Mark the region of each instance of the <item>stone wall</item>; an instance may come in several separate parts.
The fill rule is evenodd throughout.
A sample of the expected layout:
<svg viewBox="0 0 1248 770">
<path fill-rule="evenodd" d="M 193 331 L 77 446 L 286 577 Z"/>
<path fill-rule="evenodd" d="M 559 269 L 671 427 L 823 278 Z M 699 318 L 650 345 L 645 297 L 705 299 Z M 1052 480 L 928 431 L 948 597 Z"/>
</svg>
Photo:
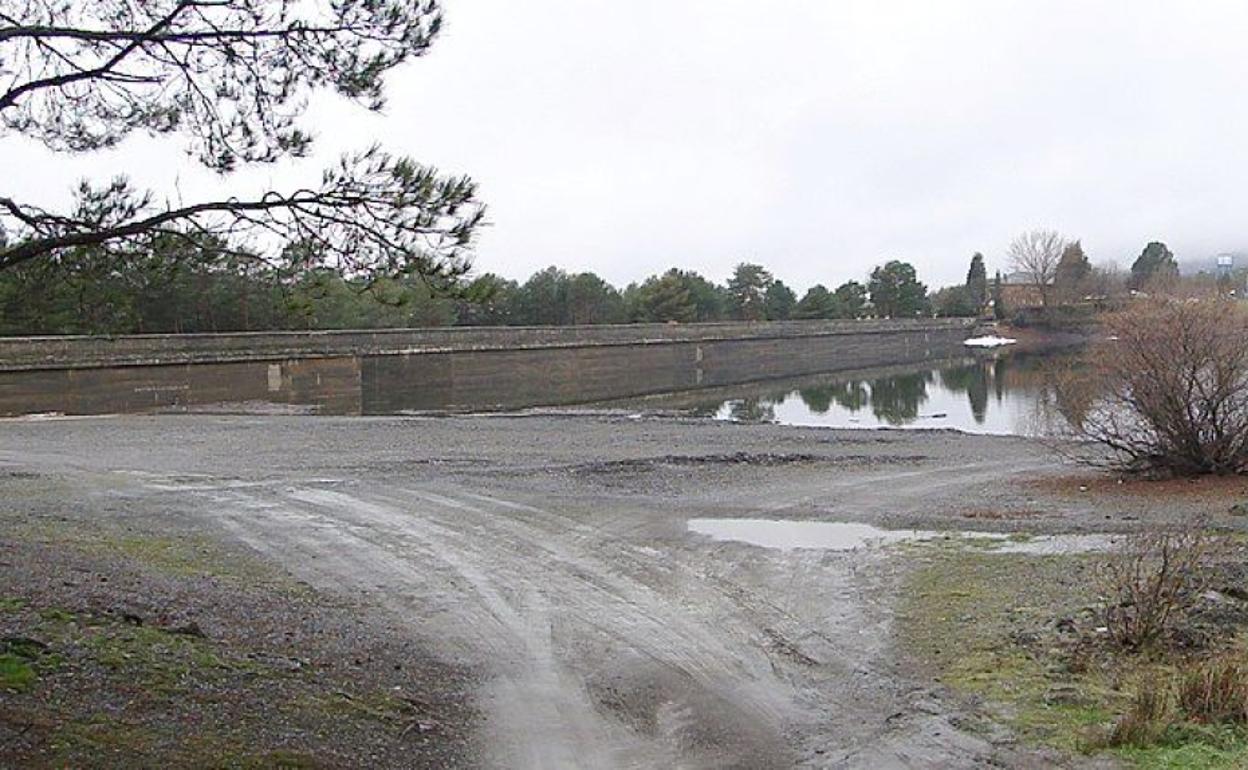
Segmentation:
<svg viewBox="0 0 1248 770">
<path fill-rule="evenodd" d="M 405 411 L 482 410 L 575 404 L 830 371 L 919 362 L 958 353 L 971 328 L 966 322 L 928 321 L 796 322 L 576 327 L 401 330 L 359 332 L 20 338 L 0 339 L 0 415 L 46 412 L 77 414 L 202 409 L 284 409 L 329 414 L 378 414 Z"/>
<path fill-rule="evenodd" d="M 182 363 L 214 363 L 410 353 L 615 345 L 662 344 L 684 341 L 791 338 L 830 335 L 907 332 L 964 329 L 967 323 L 960 319 L 924 320 L 904 321 L 838 321 L 740 322 L 700 324 L 645 324 L 551 327 L 461 327 L 351 331 L 270 332 L 176 335 L 0 337 L 0 371 Z"/>
</svg>

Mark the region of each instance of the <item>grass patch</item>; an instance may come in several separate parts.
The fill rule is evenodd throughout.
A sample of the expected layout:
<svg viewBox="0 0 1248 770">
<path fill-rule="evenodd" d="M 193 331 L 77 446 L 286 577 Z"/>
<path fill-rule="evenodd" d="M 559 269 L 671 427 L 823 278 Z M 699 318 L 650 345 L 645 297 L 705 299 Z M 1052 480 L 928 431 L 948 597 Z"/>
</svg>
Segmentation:
<svg viewBox="0 0 1248 770">
<path fill-rule="evenodd" d="M 226 660 L 211 642 L 158 628 L 143 626 L 112 625 L 85 629 L 81 641 L 96 663 L 141 685 L 154 695 L 169 696 L 184 696 L 220 680 L 230 679 L 239 674 L 268 675 L 278 674 L 249 661 L 241 659 Z"/>
<path fill-rule="evenodd" d="M 1169 728 L 1150 745 L 1139 747 L 1126 747 L 1112 751 L 1115 755 L 1144 770 L 1231 770 L 1245 767 L 1248 757 L 1248 737 L 1242 729 L 1195 726 L 1191 725 L 1177 725 Z"/>
<path fill-rule="evenodd" d="M 1156 656 L 1125 655 L 1115 659 L 1112 666 L 1078 660 L 1069 650 L 1049 646 L 1049 637 L 1035 631 L 1049 628 L 1055 619 L 1076 614 L 1095 604 L 1092 555 L 1031 556 L 995 553 L 990 550 L 933 547 L 910 552 L 919 563 L 908 578 L 898 620 L 899 641 L 910 655 L 953 691 L 983 702 L 990 717 L 1010 726 L 1026 744 L 1049 746 L 1072 754 L 1106 751 L 1141 768 L 1219 768 L 1248 767 L 1248 735 L 1243 728 L 1198 724 L 1191 720 L 1156 717 L 1142 720 L 1139 740 L 1112 749 L 1108 736 L 1131 715 L 1138 693 L 1157 681 L 1181 681 L 1175 661 Z"/>
<path fill-rule="evenodd" d="M 48 745 L 59 766 L 91 766 L 99 756 L 124 756 L 134 759 L 137 767 L 185 767 L 230 768 L 240 770 L 312 770 L 326 766 L 309 753 L 283 749 L 255 752 L 228 735 L 201 728 L 193 735 L 181 735 L 112 718 L 94 717 L 78 723 L 66 724 L 55 731 Z"/>
<path fill-rule="evenodd" d="M 5 653 L 0 655 L 0 690 L 23 692 L 29 689 L 34 683 L 37 677 L 34 669 L 29 660 L 15 654 Z"/>
<path fill-rule="evenodd" d="M 911 653 L 953 690 L 1007 706 L 1008 722 L 1027 739 L 1070 750 L 1076 749 L 1087 726 L 1109 716 L 1097 684 L 1056 676 L 1045 661 L 1009 638 L 1014 629 L 1040 624 L 1056 605 L 1078 599 L 1081 558 L 1066 556 L 1027 557 L 976 550 L 933 549 L 919 557 L 922 562 L 910 577 L 901 610 L 901 638 Z M 1058 685 L 1062 689 L 1059 699 L 1053 692 Z"/>
<path fill-rule="evenodd" d="M 17 597 L 0 597 L 0 612 L 9 613 L 13 613 L 20 612 L 28 606 L 28 602 L 24 599 Z"/>
<path fill-rule="evenodd" d="M 72 549 L 85 556 L 118 560 L 142 569 L 177 578 L 211 577 L 252 586 L 262 585 L 293 597 L 312 596 L 312 590 L 280 569 L 248 553 L 232 550 L 211 536 L 189 532 L 176 535 L 121 533 L 91 522 L 66 519 L 44 518 L 34 521 L 24 521 L 11 527 L 6 534 L 22 540 Z"/>
<path fill-rule="evenodd" d="M 170 575 L 185 577 L 208 574 L 237 575 L 241 565 L 233 563 L 211 539 L 192 536 L 178 538 L 154 537 L 127 537 L 107 539 L 99 543 L 101 548 L 113 551 L 129 559 Z"/>
</svg>

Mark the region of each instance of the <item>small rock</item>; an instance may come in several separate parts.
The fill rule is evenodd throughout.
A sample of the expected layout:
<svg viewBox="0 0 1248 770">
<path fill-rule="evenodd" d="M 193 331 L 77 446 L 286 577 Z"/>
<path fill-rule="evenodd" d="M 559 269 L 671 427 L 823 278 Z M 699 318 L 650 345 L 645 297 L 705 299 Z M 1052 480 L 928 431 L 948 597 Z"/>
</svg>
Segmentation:
<svg viewBox="0 0 1248 770">
<path fill-rule="evenodd" d="M 1229 514 L 1233 516 L 1248 516 L 1248 501 L 1241 501 L 1230 506 L 1229 510 Z"/>
<path fill-rule="evenodd" d="M 174 627 L 169 629 L 169 633 L 194 637 L 199 638 L 207 638 L 206 634 L 196 621 L 192 621 L 186 624 Z"/>
</svg>

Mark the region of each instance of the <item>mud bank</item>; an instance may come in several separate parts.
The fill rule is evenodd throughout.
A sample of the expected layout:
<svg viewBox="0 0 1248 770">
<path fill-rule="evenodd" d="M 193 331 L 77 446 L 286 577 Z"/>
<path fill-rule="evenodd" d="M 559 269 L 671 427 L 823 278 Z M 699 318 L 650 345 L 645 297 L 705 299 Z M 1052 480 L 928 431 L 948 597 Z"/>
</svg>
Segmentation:
<svg viewBox="0 0 1248 770">
<path fill-rule="evenodd" d="M 988 762 L 1020 767 L 1068 760 L 1019 748 L 1006 736 L 960 731 L 965 709 L 898 655 L 893 620 L 912 561 L 903 549 L 766 548 L 691 531 L 689 520 L 729 518 L 857 522 L 892 528 L 1047 533 L 1113 532 L 1133 528 L 1150 514 L 1137 501 L 1079 483 L 1039 444 L 1023 439 L 922 431 L 844 431 L 602 414 L 460 417 L 439 419 L 174 416 L 0 422 L 0 518 L 13 565 L 27 549 L 24 532 L 91 524 L 136 539 L 201 537 L 311 587 L 319 604 L 351 607 L 359 645 L 398 638 L 418 658 L 455 677 L 426 676 L 424 703 L 458 699 L 473 718 L 453 752 L 430 735 L 403 753 L 375 751 L 369 766 L 411 763 L 495 767 L 966 767 Z M 209 627 L 226 622 L 211 602 L 197 602 L 193 586 L 181 595 L 188 621 Z M 1196 495 L 1175 504 L 1198 509 L 1217 506 Z"/>
</svg>

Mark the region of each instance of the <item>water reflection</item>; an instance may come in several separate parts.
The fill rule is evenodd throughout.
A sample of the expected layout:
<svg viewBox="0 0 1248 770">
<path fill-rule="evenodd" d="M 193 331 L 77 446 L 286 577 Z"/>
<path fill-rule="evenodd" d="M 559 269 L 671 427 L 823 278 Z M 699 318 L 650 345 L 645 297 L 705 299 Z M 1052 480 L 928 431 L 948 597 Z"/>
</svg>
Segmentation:
<svg viewBox="0 0 1248 770">
<path fill-rule="evenodd" d="M 727 406 L 729 419 L 740 422 L 774 422 L 776 418 L 773 404 L 759 398 L 745 398 L 728 402 Z"/>
<path fill-rule="evenodd" d="M 1056 402 L 1052 375 L 1065 357 L 1035 353 L 963 358 L 938 367 L 851 378 L 830 378 L 796 385 L 754 385 L 754 392 L 697 404 L 691 412 L 742 422 L 774 421 L 786 424 L 849 427 L 948 427 L 975 432 L 1031 435 L 1048 432 L 1053 415 L 1063 411 Z"/>
</svg>

